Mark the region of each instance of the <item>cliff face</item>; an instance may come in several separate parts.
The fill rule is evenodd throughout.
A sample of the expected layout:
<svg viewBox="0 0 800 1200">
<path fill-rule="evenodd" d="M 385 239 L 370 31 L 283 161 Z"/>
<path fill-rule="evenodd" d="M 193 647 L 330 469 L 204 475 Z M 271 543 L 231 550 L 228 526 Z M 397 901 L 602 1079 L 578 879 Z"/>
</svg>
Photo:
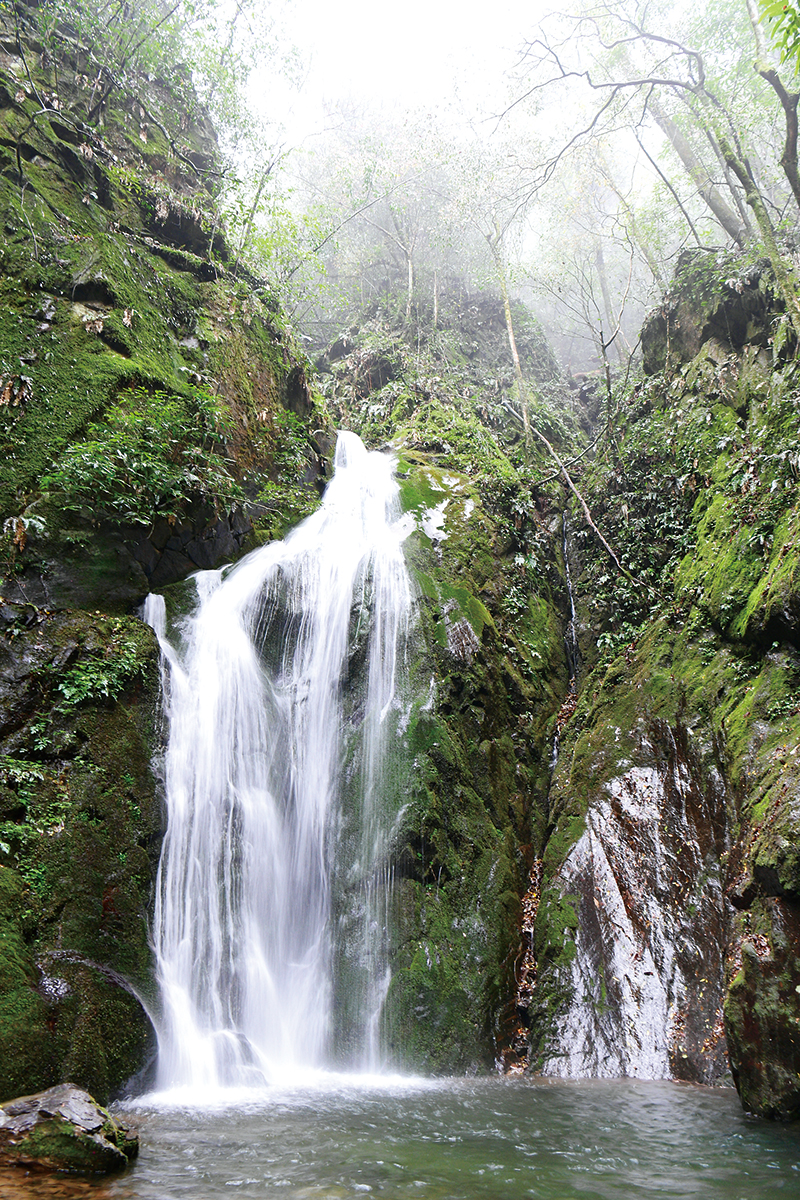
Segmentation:
<svg viewBox="0 0 800 1200">
<path fill-rule="evenodd" d="M 320 364 L 320 381 L 337 422 L 358 432 L 370 444 L 397 448 L 402 504 L 415 523 L 405 546 L 417 595 L 420 641 L 410 664 L 417 696 L 408 733 L 414 767 L 402 831 L 392 976 L 383 1016 L 388 1047 L 395 1061 L 413 1070 L 462 1071 L 501 1063 L 519 1070 L 527 1057 L 519 989 L 524 953 L 520 938 L 522 909 L 546 823 L 546 800 L 556 716 L 569 683 L 563 634 L 567 603 L 561 572 L 561 522 L 558 485 L 535 487 L 525 457 L 520 420 L 512 408 L 513 378 L 500 296 L 454 294 L 440 298 L 437 326 L 423 313 L 413 330 L 379 310 L 336 344 Z M 558 370 L 537 325 L 520 309 L 516 334 L 527 375 L 536 382 L 532 408 L 540 425 L 560 445 L 578 437 L 577 424 L 566 408 Z M 544 456 L 535 459 L 540 477 L 549 473 Z"/>
<path fill-rule="evenodd" d="M 374 321 L 337 347 L 324 384 L 339 417 L 375 441 L 391 437 L 400 450 L 405 505 L 418 519 L 409 550 L 420 591 L 420 608 L 435 699 L 416 725 L 418 775 L 410 814 L 402 931 L 386 1012 L 397 1050 L 413 1065 L 460 1066 L 494 1057 L 506 1066 L 565 1076 L 636 1076 L 737 1084 L 745 1108 L 769 1116 L 796 1116 L 799 1102 L 798 781 L 800 698 L 798 691 L 798 414 L 796 353 L 765 265 L 701 253 L 683 259 L 671 292 L 643 329 L 645 379 L 600 405 L 605 426 L 593 455 L 571 469 L 594 518 L 623 565 L 613 565 L 575 499 L 561 490 L 548 459 L 525 458 L 504 391 L 502 329 L 489 299 L 456 305 L 450 321 L 404 357 L 402 340 Z M 573 413 L 530 345 L 526 371 L 551 397 L 534 404 L 533 422 L 563 449 L 581 444 L 578 427 L 590 414 Z M 476 358 L 462 353 L 482 338 Z M 570 628 L 569 579 L 576 613 Z"/>
<path fill-rule="evenodd" d="M 143 79 L 138 94 L 117 90 L 99 109 L 88 54 L 67 37 L 57 58 L 35 40 L 0 26 L 0 516 L 3 578 L 0 587 L 0 927 L 0 1094 L 8 1097 L 70 1079 L 103 1100 L 146 1064 L 155 1047 L 146 1008 L 155 1000 L 147 932 L 163 819 L 151 763 L 159 742 L 157 646 L 134 613 L 148 591 L 232 558 L 295 518 L 316 495 L 323 462 L 307 434 L 326 420 L 314 410 L 302 360 L 279 327 L 269 292 L 234 266 L 214 213 L 219 165 L 214 131 L 186 90 Z"/>
<path fill-rule="evenodd" d="M 591 509 L 632 578 L 619 574 L 576 514 L 570 539 L 584 664 L 577 707 L 566 727 L 549 797 L 551 830 L 545 853 L 545 878 L 536 936 L 539 978 L 531 1022 L 534 1064 L 555 1073 L 652 1074 L 709 1082 L 726 1078 L 726 1056 L 745 1107 L 767 1115 L 796 1116 L 800 1102 L 798 890 L 800 694 L 798 690 L 798 404 L 794 348 L 765 266 L 699 253 L 683 260 L 670 294 L 642 331 L 647 377 L 610 413 L 606 452 L 586 471 L 583 483 Z"/>
</svg>

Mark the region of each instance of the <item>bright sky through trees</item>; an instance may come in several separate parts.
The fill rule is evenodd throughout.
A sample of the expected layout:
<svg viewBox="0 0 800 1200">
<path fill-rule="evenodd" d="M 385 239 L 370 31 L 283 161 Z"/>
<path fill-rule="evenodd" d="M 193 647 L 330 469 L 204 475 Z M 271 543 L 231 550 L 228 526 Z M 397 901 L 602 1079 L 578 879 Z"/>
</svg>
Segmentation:
<svg viewBox="0 0 800 1200">
<path fill-rule="evenodd" d="M 299 49 L 306 66 L 302 90 L 280 99 L 291 106 L 291 115 L 285 118 L 291 143 L 295 144 L 326 126 L 325 110 L 341 105 L 375 111 L 384 106 L 436 109 L 443 119 L 454 122 L 484 115 L 501 106 L 506 95 L 505 73 L 515 65 L 521 44 L 550 7 L 546 0 L 505 0 L 500 5 L 488 6 L 469 0 L 407 0 L 402 4 L 379 4 L 372 0 L 286 0 L 279 19 L 289 38 Z"/>
</svg>

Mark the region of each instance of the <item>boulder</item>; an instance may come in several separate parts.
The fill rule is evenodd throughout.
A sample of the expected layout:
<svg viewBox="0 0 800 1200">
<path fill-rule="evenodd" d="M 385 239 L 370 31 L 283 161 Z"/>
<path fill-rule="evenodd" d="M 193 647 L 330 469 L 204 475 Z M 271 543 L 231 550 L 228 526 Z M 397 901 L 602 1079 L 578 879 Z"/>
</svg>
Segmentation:
<svg viewBox="0 0 800 1200">
<path fill-rule="evenodd" d="M 644 373 L 650 375 L 662 371 L 670 372 L 693 360 L 707 341 L 713 338 L 725 345 L 729 352 L 739 352 L 745 344 L 767 346 L 770 334 L 770 314 L 773 303 L 771 274 L 766 260 L 745 264 L 737 255 L 700 251 L 684 251 L 678 259 L 674 283 L 659 308 L 648 315 L 640 332 Z"/>
<path fill-rule="evenodd" d="M 20 1166 L 51 1171 L 90 1175 L 105 1174 L 124 1168 L 138 1154 L 138 1137 L 123 1126 L 104 1108 L 95 1102 L 89 1094 L 70 1083 L 63 1083 L 42 1092 L 9 1101 L 0 1106 L 0 1166 Z"/>
</svg>

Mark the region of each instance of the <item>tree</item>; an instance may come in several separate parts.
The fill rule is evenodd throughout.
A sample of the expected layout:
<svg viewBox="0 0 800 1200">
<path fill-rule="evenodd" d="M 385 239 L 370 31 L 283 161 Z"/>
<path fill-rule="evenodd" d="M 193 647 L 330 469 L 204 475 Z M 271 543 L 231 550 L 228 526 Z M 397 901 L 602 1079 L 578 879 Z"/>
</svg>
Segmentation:
<svg viewBox="0 0 800 1200">
<path fill-rule="evenodd" d="M 584 122 L 529 171 L 528 193 L 538 194 L 576 148 L 607 134 L 628 130 L 642 147 L 649 127 L 655 124 L 662 131 L 696 188 L 696 192 L 728 238 L 741 248 L 756 234 L 767 253 L 793 327 L 800 339 L 800 307 L 777 242 L 774 216 L 783 217 L 787 198 L 798 217 L 794 195 L 797 99 L 776 87 L 776 79 L 766 67 L 759 77 L 749 68 L 747 90 L 752 94 L 754 78 L 764 79 L 781 98 L 787 131 L 780 162 L 791 190 L 776 206 L 778 178 L 763 157 L 753 154 L 753 113 L 744 110 L 735 86 L 742 78 L 742 50 L 727 66 L 700 25 L 693 28 L 699 40 L 688 39 L 680 29 L 671 28 L 669 13 L 639 3 L 630 8 L 608 3 L 590 6 L 555 33 L 543 33 L 528 44 L 527 97 L 539 95 L 559 85 L 581 88 L 588 112 Z M 763 90 L 752 110 L 758 114 L 771 110 Z M 773 148 L 776 142 L 771 133 L 761 144 Z M 741 23 L 736 29 L 740 40 L 745 35 Z"/>
</svg>

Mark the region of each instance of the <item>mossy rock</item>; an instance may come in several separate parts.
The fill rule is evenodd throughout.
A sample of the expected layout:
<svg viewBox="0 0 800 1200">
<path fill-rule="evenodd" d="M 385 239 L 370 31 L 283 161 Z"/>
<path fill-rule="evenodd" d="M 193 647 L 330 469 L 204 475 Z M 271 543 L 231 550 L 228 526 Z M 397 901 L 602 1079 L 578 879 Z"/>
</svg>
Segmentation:
<svg viewBox="0 0 800 1200">
<path fill-rule="evenodd" d="M 0 696 L 0 771 L 4 784 L 4 819 L 0 838 L 7 897 L 5 935 L 9 948 L 0 996 L 2 1062 L 9 1093 L 70 1078 L 105 1100 L 141 1069 L 153 1050 L 153 1030 L 137 995 L 151 997 L 153 986 L 147 917 L 160 841 L 161 815 L 152 772 L 158 681 L 158 649 L 151 631 L 136 619 L 65 613 L 33 616 L 30 629 L 14 625 L 15 636 L 3 642 L 8 684 Z M 6 605 L 6 617 L 24 621 L 24 612 Z"/>
<path fill-rule="evenodd" d="M 8 867 L 0 867 L 0 1096 L 13 1096 L 30 1087 L 42 1088 L 54 1081 L 56 1070 L 49 1025 L 50 1009 L 39 987 L 39 978 L 32 955 L 24 939 L 19 916 L 23 894 L 23 882 L 20 876 Z"/>
<path fill-rule="evenodd" d="M 724 1008 L 725 1028 L 732 1071 L 744 1108 L 763 1116 L 790 1119 L 800 1117 L 800 920 L 797 903 L 778 899 L 755 901 L 752 913 L 746 914 L 746 925 L 764 930 L 759 933 L 741 932 L 738 940 L 740 965 L 730 984 Z"/>
<path fill-rule="evenodd" d="M 70 1083 L 65 1083 L 36 1094 L 20 1097 L 0 1105 L 0 1164 L 58 1173 L 90 1176 L 105 1175 L 125 1168 L 138 1155 L 138 1137 L 130 1132 L 86 1092 Z"/>
</svg>

